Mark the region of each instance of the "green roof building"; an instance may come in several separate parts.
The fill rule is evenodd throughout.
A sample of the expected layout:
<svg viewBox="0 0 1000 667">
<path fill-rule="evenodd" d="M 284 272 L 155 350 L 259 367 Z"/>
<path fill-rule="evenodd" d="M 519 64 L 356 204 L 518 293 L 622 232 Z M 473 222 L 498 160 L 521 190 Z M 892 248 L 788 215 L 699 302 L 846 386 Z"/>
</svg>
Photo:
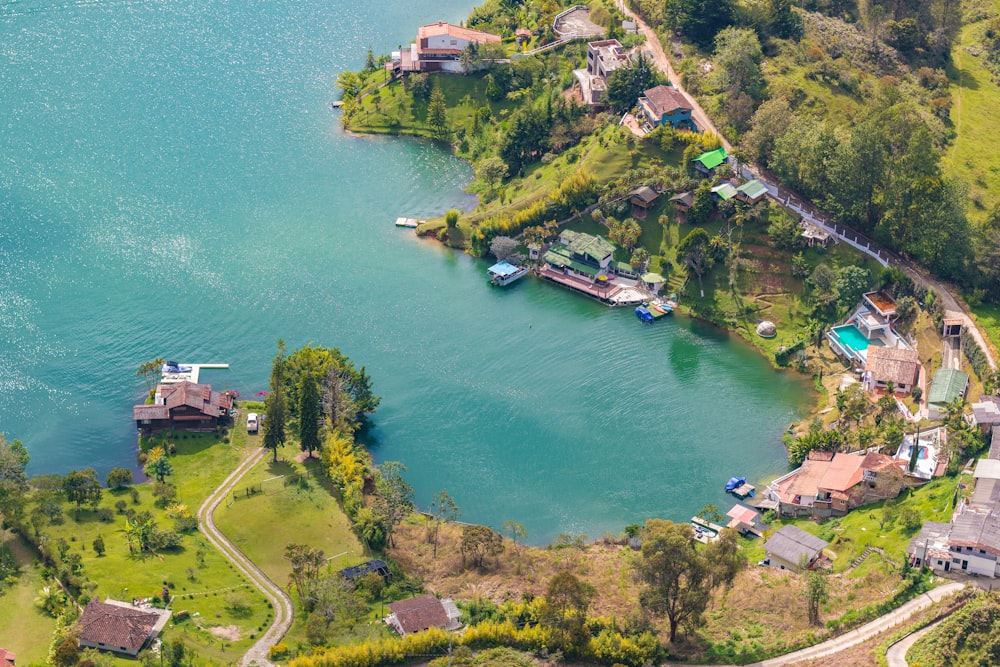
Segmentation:
<svg viewBox="0 0 1000 667">
<path fill-rule="evenodd" d="M 728 156 L 724 146 L 720 148 L 704 153 L 693 160 L 696 169 L 702 173 L 707 175 L 711 174 L 714 169 L 725 162 Z"/>
<path fill-rule="evenodd" d="M 711 192 L 721 201 L 727 201 L 736 197 L 738 193 L 737 189 L 730 183 L 726 182 L 711 188 Z"/>
<path fill-rule="evenodd" d="M 942 368 L 935 373 L 927 397 L 929 418 L 933 420 L 943 419 L 947 414 L 947 406 L 957 399 L 965 396 L 969 382 L 969 375 L 962 371 L 950 368 Z"/>
<path fill-rule="evenodd" d="M 543 261 L 552 267 L 568 273 L 573 272 L 594 279 L 611 267 L 615 246 L 600 236 L 595 236 L 571 230 L 564 230 L 559 237 L 559 242 L 553 244 L 543 257 Z"/>
<path fill-rule="evenodd" d="M 754 203 L 758 201 L 767 194 L 767 189 L 765 185 L 758 180 L 754 179 L 742 185 L 737 189 L 738 193 L 737 197 L 741 200 L 747 203 Z"/>
</svg>

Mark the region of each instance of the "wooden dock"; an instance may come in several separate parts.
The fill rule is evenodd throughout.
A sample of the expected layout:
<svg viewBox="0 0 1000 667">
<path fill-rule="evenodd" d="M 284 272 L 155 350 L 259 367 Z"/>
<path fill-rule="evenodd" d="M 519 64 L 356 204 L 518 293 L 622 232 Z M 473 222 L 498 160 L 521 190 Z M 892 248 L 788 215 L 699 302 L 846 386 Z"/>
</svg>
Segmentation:
<svg viewBox="0 0 1000 667">
<path fill-rule="evenodd" d="M 178 373 L 172 373 L 162 372 L 161 384 L 171 384 L 183 382 L 190 382 L 198 384 L 201 369 L 229 369 L 229 364 L 179 364 L 179 366 L 189 370 L 184 370 Z"/>
</svg>

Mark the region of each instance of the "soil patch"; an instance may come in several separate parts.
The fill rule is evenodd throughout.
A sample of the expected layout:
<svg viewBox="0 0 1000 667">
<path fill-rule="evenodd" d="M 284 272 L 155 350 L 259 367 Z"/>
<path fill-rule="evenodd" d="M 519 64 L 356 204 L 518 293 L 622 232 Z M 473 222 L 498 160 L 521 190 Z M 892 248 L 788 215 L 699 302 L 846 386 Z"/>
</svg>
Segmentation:
<svg viewBox="0 0 1000 667">
<path fill-rule="evenodd" d="M 238 641 L 241 636 L 240 629 L 234 625 L 229 625 L 227 626 L 215 626 L 208 629 L 209 633 L 213 635 L 214 637 L 231 641 Z"/>
</svg>

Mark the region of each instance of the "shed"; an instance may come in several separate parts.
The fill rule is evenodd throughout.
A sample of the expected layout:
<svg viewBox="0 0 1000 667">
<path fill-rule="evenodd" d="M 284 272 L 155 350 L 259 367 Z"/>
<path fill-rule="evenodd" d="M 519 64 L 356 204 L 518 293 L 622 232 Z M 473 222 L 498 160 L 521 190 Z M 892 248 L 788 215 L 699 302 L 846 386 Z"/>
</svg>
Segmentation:
<svg viewBox="0 0 1000 667">
<path fill-rule="evenodd" d="M 830 232 L 818 225 L 803 219 L 800 223 L 802 230 L 801 238 L 811 247 L 818 245 L 825 247 L 831 237 Z"/>
<path fill-rule="evenodd" d="M 928 409 L 928 417 L 932 420 L 942 419 L 947 413 L 947 405 L 964 396 L 969 384 L 969 377 L 967 373 L 956 369 L 948 368 L 941 368 L 935 374 L 927 397 Z"/>
<path fill-rule="evenodd" d="M 755 203 L 767 195 L 767 187 L 760 181 L 755 179 L 741 185 L 737 189 L 737 198 L 744 202 L 752 204 Z"/>
<path fill-rule="evenodd" d="M 727 201 L 736 197 L 737 197 L 738 193 L 737 189 L 729 182 L 725 182 L 721 184 L 711 188 L 712 194 L 716 196 L 719 201 Z"/>
<path fill-rule="evenodd" d="M 694 200 L 694 194 L 690 191 L 686 191 L 670 197 L 670 201 L 673 202 L 675 209 L 679 211 L 687 211 L 693 206 Z"/>
<path fill-rule="evenodd" d="M 711 174 L 715 168 L 726 162 L 728 156 L 724 146 L 720 148 L 706 152 L 696 158 L 693 159 L 695 169 L 704 174 Z"/>
<path fill-rule="evenodd" d="M 795 572 L 800 572 L 799 563 L 803 561 L 810 567 L 817 559 L 828 543 L 813 535 L 795 526 L 788 525 L 781 528 L 765 543 L 764 548 L 772 566 L 791 570 Z"/>
<path fill-rule="evenodd" d="M 630 193 L 630 201 L 633 205 L 647 210 L 659 197 L 659 194 L 652 188 L 646 185 L 644 185 L 637 188 Z"/>
</svg>

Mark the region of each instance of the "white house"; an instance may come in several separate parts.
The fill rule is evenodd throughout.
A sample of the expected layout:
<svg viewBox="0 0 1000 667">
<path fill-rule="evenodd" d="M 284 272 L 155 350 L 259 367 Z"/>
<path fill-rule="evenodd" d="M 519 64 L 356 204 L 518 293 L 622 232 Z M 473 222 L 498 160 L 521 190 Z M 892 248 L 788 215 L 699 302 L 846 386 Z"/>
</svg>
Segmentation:
<svg viewBox="0 0 1000 667">
<path fill-rule="evenodd" d="M 484 32 L 451 24 L 443 21 L 422 26 L 418 30 L 417 40 L 401 52 L 398 63 L 393 61 L 392 66 L 404 72 L 462 72 L 463 68 L 460 59 L 461 54 L 472 44 L 501 43 L 501 37 Z"/>
</svg>

